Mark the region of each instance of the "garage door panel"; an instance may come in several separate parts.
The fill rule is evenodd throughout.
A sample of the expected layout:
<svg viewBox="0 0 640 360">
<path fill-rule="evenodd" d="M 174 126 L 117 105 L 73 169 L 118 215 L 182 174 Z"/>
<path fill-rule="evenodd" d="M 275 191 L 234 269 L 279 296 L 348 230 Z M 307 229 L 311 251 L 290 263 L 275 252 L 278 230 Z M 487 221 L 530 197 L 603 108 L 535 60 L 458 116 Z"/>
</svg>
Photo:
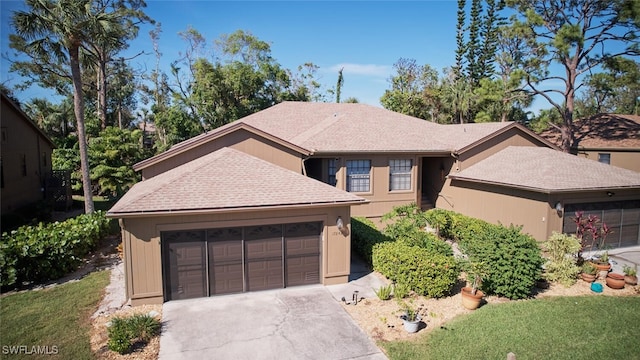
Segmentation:
<svg viewBox="0 0 640 360">
<path fill-rule="evenodd" d="M 236 264 L 220 265 L 216 265 L 210 266 L 210 279 L 211 283 L 210 288 L 211 295 L 243 292 L 244 289 L 243 272 L 242 262 Z"/>
<path fill-rule="evenodd" d="M 316 284 L 320 282 L 319 270 L 320 268 L 320 260 L 318 255 L 314 256 L 310 256 L 287 258 L 287 286 L 292 286 Z"/>
<path fill-rule="evenodd" d="M 246 259 L 249 260 L 271 258 L 282 258 L 282 238 L 272 238 L 270 239 L 265 239 L 251 240 L 245 241 L 246 251 Z"/>
<path fill-rule="evenodd" d="M 169 233 L 164 237 L 165 243 L 165 255 L 166 263 L 165 272 L 168 276 L 166 287 L 170 299 L 185 299 L 206 296 L 205 249 L 204 232 L 200 231 L 183 231 Z"/>
<path fill-rule="evenodd" d="M 319 235 L 314 237 L 286 238 L 286 257 L 301 255 L 319 254 L 320 242 Z"/>
<path fill-rule="evenodd" d="M 252 291 L 272 289 L 280 288 L 284 287 L 283 280 L 283 272 L 281 259 L 275 259 L 273 260 L 247 261 L 247 291 Z"/>
</svg>

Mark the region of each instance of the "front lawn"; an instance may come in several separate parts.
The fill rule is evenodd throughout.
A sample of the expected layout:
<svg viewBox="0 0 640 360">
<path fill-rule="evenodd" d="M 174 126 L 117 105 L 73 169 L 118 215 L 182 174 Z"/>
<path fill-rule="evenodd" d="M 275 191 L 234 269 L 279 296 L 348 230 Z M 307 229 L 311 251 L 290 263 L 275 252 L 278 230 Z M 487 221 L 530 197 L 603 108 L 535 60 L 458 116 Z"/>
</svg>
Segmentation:
<svg viewBox="0 0 640 360">
<path fill-rule="evenodd" d="M 89 332 L 91 328 L 90 317 L 96 309 L 101 299 L 104 289 L 109 283 L 109 271 L 101 271 L 93 273 L 78 281 L 65 284 L 46 289 L 27 291 L 0 298 L 0 319 L 1 323 L 0 338 L 1 349 L 0 353 L 2 358 L 21 359 L 34 359 L 33 355 L 24 353 L 38 351 L 32 347 L 40 347 L 40 351 L 59 354 L 56 358 L 73 359 L 89 359 L 93 358 L 90 346 Z M 17 348 L 15 346 L 26 346 L 26 350 Z M 15 355 L 16 350 L 22 353 Z M 11 350 L 14 354 L 10 355 Z"/>
<path fill-rule="evenodd" d="M 461 316 L 415 341 L 393 342 L 383 342 L 379 345 L 384 347 L 390 359 L 506 359 L 509 352 L 513 352 L 518 360 L 533 359 L 639 359 L 638 344 L 638 334 L 640 334 L 640 297 L 580 296 L 538 299 L 497 304 L 489 304 L 466 316 Z"/>
</svg>

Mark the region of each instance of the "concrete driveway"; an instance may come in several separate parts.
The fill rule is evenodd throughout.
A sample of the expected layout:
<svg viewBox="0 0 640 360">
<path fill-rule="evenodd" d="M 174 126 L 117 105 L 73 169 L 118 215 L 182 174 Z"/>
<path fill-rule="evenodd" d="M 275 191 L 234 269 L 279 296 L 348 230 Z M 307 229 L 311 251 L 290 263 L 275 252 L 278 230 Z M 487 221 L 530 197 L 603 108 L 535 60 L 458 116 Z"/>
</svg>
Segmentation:
<svg viewBox="0 0 640 360">
<path fill-rule="evenodd" d="M 168 302 L 163 305 L 163 328 L 160 341 L 159 360 L 182 359 L 365 359 L 378 360 L 387 359 L 368 336 L 360 329 L 332 295 L 328 288 L 321 285 L 315 285 L 277 290 Z"/>
</svg>

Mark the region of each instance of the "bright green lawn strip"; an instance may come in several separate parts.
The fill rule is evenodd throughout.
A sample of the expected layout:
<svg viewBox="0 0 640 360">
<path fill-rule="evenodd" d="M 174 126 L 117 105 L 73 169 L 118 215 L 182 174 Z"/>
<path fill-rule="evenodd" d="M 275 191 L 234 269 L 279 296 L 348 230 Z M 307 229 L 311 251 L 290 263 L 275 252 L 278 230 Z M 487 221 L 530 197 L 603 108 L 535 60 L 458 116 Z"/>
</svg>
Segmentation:
<svg viewBox="0 0 640 360">
<path fill-rule="evenodd" d="M 29 291 L 7 296 L 0 298 L 0 357 L 15 359 L 34 359 L 34 355 L 6 355 L 4 346 L 18 345 L 35 346 L 57 346 L 59 354 L 51 358 L 74 359 L 92 359 L 89 336 L 91 324 L 88 319 L 95 310 L 109 281 L 109 271 L 99 271 L 91 274 L 79 281 L 66 284 L 47 289 Z"/>
<path fill-rule="evenodd" d="M 640 332 L 640 297 L 579 296 L 529 300 L 485 306 L 466 316 L 460 316 L 439 329 L 413 342 L 390 342 L 381 344 L 387 351 L 390 359 L 505 359 L 509 352 L 515 353 L 518 360 L 535 359 L 640 359 L 638 336 Z"/>
</svg>

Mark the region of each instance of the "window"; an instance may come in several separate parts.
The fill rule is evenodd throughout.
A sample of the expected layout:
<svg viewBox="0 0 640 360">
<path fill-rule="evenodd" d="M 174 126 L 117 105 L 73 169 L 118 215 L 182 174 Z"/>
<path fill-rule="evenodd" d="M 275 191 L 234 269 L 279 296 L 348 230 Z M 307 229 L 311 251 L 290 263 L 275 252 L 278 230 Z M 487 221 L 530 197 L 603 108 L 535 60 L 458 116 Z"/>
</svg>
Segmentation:
<svg viewBox="0 0 640 360">
<path fill-rule="evenodd" d="M 389 160 L 389 191 L 400 190 L 411 190 L 411 179 L 412 159 L 403 159 L 401 160 Z"/>
<path fill-rule="evenodd" d="M 370 176 L 371 164 L 370 160 L 347 160 L 347 191 L 352 192 L 370 192 Z"/>
<path fill-rule="evenodd" d="M 336 186 L 337 182 L 336 175 L 337 170 L 336 159 L 329 159 L 328 162 L 328 184 L 333 185 L 331 186 Z"/>
<path fill-rule="evenodd" d="M 610 164 L 610 154 L 608 153 L 598 153 L 598 161 L 602 163 L 609 164 Z"/>
</svg>

